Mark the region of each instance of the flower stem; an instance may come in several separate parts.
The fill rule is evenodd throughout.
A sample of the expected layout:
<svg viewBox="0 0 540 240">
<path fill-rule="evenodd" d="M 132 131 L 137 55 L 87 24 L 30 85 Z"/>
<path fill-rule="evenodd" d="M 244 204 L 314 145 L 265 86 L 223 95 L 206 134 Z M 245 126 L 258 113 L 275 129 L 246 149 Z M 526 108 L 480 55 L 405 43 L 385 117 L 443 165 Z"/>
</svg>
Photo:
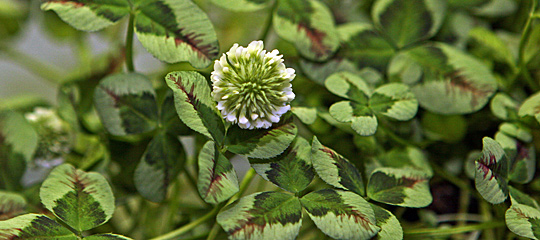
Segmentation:
<svg viewBox="0 0 540 240">
<path fill-rule="evenodd" d="M 126 37 L 126 65 L 127 69 L 130 73 L 135 71 L 133 59 L 133 48 L 134 28 L 134 13 L 130 13 L 129 21 L 128 26 Z"/>
<path fill-rule="evenodd" d="M 411 235 L 420 236 L 418 235 L 427 236 L 446 236 L 474 231 L 487 229 L 491 229 L 505 226 L 504 221 L 498 221 L 496 222 L 486 222 L 478 224 L 471 224 L 466 226 L 450 228 L 429 228 L 417 229 L 405 230 L 404 233 L 406 235 Z"/>
</svg>

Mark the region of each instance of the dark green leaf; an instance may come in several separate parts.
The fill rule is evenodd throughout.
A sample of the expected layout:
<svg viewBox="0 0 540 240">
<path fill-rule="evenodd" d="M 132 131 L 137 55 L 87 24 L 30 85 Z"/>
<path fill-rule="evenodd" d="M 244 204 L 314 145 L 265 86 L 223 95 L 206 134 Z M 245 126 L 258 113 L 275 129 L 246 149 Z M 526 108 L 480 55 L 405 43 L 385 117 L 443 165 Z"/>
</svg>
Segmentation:
<svg viewBox="0 0 540 240">
<path fill-rule="evenodd" d="M 103 224 L 111 218 L 115 208 L 114 196 L 110 187 L 106 179 L 100 173 L 89 173 L 79 170 L 68 164 L 62 164 L 54 169 L 43 183 L 40 190 L 40 198 L 43 205 L 60 219 L 71 227 L 80 232 L 91 229 Z"/>
<path fill-rule="evenodd" d="M 339 45 L 339 40 L 333 17 L 329 9 L 322 3 L 317 0 L 280 0 L 273 17 L 273 24 L 275 32 L 282 38 L 293 43 L 299 52 L 304 56 L 312 60 L 324 60 L 331 56 L 337 49 Z"/>
<path fill-rule="evenodd" d="M 374 4 L 372 12 L 374 23 L 382 29 L 394 42 L 400 48 L 415 42 L 426 39 L 432 36 L 437 32 L 443 21 L 446 9 L 446 2 L 437 0 L 377 0 Z"/>
<path fill-rule="evenodd" d="M 360 196 L 354 193 L 346 191 L 330 189 L 323 189 L 307 194 L 301 198 L 301 202 L 310 217 L 319 229 L 329 236 L 335 239 L 369 239 L 377 234 L 381 230 L 376 224 L 376 220 L 374 212 L 368 202 Z"/>
<path fill-rule="evenodd" d="M 158 116 L 156 99 L 155 98 L 155 92 L 150 81 L 146 76 L 136 73 L 120 73 L 109 76 L 102 80 L 96 89 L 94 95 L 94 103 L 102 122 L 105 127 L 111 134 L 119 136 L 142 133 L 154 130 L 157 124 Z"/>
<path fill-rule="evenodd" d="M 199 193 L 204 200 L 209 203 L 216 204 L 224 201 L 228 199 L 238 192 L 239 188 L 237 175 L 231 163 L 221 152 L 217 150 L 214 142 L 208 141 L 204 146 L 201 151 L 198 158 L 199 170 L 197 185 Z"/>
<path fill-rule="evenodd" d="M 285 152 L 268 163 L 252 163 L 252 167 L 265 179 L 288 191 L 296 193 L 305 189 L 311 182 L 314 176 L 313 168 L 311 162 L 311 146 L 304 138 L 298 137 L 296 140 Z"/>
<path fill-rule="evenodd" d="M 137 189 L 140 194 L 147 199 L 154 202 L 162 202 L 166 197 L 168 185 L 174 181 L 178 173 L 182 169 L 185 159 L 185 155 L 182 144 L 175 137 L 171 136 L 164 132 L 159 132 L 149 144 L 136 169 L 134 175 L 134 182 Z"/>
<path fill-rule="evenodd" d="M 188 61 L 196 68 L 204 68 L 210 65 L 219 53 L 219 47 L 215 31 L 211 22 L 206 15 L 196 4 L 189 0 L 150 0 L 148 1 L 140 1 L 135 19 L 135 31 L 139 40 L 148 51 L 157 58 L 168 63 L 173 63 L 183 61 Z"/>
<path fill-rule="evenodd" d="M 363 23 L 349 23 L 340 26 L 338 29 L 342 44 L 341 49 L 338 54 L 338 56 L 345 58 L 355 63 L 358 68 L 367 67 L 372 67 L 382 71 L 385 70 L 387 65 L 392 57 L 395 53 L 395 50 L 391 44 L 387 42 L 385 38 L 381 36 L 379 32 L 376 31 L 372 25 Z"/>
<path fill-rule="evenodd" d="M 263 192 L 246 196 L 225 207 L 217 216 L 217 221 L 229 235 L 229 239 L 242 239 L 265 240 L 281 239 L 285 240 L 290 239 L 295 239 L 301 227 L 302 213 L 302 208 L 299 199 L 289 194 L 276 192 Z"/>
</svg>

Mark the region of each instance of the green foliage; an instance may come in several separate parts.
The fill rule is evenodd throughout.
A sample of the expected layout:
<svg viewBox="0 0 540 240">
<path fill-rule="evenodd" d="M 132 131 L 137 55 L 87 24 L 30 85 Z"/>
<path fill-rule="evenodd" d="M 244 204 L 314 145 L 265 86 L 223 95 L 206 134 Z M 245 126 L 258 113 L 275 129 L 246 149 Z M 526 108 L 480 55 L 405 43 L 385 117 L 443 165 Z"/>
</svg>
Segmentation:
<svg viewBox="0 0 540 240">
<path fill-rule="evenodd" d="M 540 11 L 537 0 L 375 0 L 371 1 L 311 0 L 46 0 L 36 5 L 27 0 L 0 0 L 0 56 L 57 86 L 57 99 L 53 104 L 32 95 L 0 100 L 0 239 L 254 239 L 474 239 L 505 239 L 522 238 L 540 239 L 540 181 L 537 174 L 540 129 Z M 46 63 L 52 56 L 29 56 L 18 48 L 26 42 L 29 26 L 37 26 L 61 47 L 73 47 L 74 61 L 58 70 Z M 152 55 L 162 63 L 147 65 L 144 54 Z M 95 54 L 95 41 L 106 45 L 102 54 Z M 226 82 L 223 74 L 235 81 Z M 1 86 L 11 93 L 10 85 Z"/>
</svg>

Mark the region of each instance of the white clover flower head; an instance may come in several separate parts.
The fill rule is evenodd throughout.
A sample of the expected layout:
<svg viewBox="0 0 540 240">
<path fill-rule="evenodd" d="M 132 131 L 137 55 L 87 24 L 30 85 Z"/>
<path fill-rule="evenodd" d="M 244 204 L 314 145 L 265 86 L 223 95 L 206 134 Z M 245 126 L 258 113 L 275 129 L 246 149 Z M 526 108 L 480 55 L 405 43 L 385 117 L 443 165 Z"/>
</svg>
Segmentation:
<svg viewBox="0 0 540 240">
<path fill-rule="evenodd" d="M 285 67 L 282 57 L 277 49 L 267 53 L 262 41 L 253 41 L 245 48 L 235 43 L 228 52 L 223 54 L 221 58 L 215 62 L 211 78 L 213 85 L 212 97 L 218 102 L 217 107 L 226 121 L 236 124 L 245 129 L 268 128 L 274 123 L 278 122 L 283 114 L 290 110 L 290 102 L 294 99 L 295 95 L 292 91 L 291 81 L 296 77 L 294 69 Z"/>
<path fill-rule="evenodd" d="M 68 153 L 71 146 L 72 139 L 70 133 L 70 128 L 68 124 L 60 118 L 55 110 L 46 108 L 36 107 L 33 112 L 27 113 L 25 114 L 25 118 L 33 125 L 36 130 L 39 137 L 39 141 L 38 148 L 35 153 L 34 157 L 36 161 L 41 160 L 51 160 Z"/>
</svg>

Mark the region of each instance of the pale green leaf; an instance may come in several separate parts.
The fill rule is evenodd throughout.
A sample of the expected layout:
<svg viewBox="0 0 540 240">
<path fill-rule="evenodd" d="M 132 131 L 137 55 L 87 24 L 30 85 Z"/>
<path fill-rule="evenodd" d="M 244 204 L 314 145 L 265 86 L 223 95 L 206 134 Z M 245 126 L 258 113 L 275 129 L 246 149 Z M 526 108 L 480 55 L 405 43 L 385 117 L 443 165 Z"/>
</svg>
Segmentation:
<svg viewBox="0 0 540 240">
<path fill-rule="evenodd" d="M 0 221 L 8 219 L 14 217 L 23 213 L 26 211 L 27 202 L 24 197 L 17 193 L 13 192 L 9 192 L 0 190 Z"/>
<path fill-rule="evenodd" d="M 219 46 L 215 32 L 211 22 L 208 17 L 196 4 L 189 0 L 150 0 L 148 1 L 139 1 L 140 5 L 135 18 L 135 31 L 141 43 L 152 55 L 161 60 L 170 63 L 185 61 L 189 62 L 194 68 L 204 68 L 210 65 L 219 53 Z"/>
<path fill-rule="evenodd" d="M 128 0 L 65 0 L 61 1 L 57 0 L 46 0 L 41 6 L 41 10 L 52 10 L 56 12 L 62 20 L 79 30 L 86 31 L 97 31 L 109 26 L 117 22 L 125 16 L 129 14 L 130 10 L 130 6 Z"/>
<path fill-rule="evenodd" d="M 455 114 L 465 114 L 474 112 L 484 107 L 484 106 L 497 89 L 497 82 L 489 69 L 479 61 L 451 46 L 440 43 L 432 43 L 407 50 L 406 54 L 419 65 L 423 68 L 423 78 L 411 87 L 412 92 L 415 94 L 420 106 L 435 113 L 448 115 Z"/>
<path fill-rule="evenodd" d="M 483 144 L 482 155 L 475 163 L 475 184 L 478 191 L 487 201 L 493 204 L 497 204 L 502 202 L 508 197 L 508 170 L 509 160 L 500 144 L 494 140 L 488 137 L 483 137 Z"/>
<path fill-rule="evenodd" d="M 373 240 L 399 240 L 403 239 L 403 230 L 399 221 L 391 212 L 377 205 L 369 203 L 374 212 L 376 220 L 376 224 L 381 230 Z"/>
<path fill-rule="evenodd" d="M 198 158 L 199 170 L 197 185 L 199 193 L 204 200 L 209 203 L 216 204 L 225 201 L 234 195 L 239 189 L 237 175 L 231 163 L 221 152 L 217 150 L 214 142 L 208 141 L 202 148 Z"/>
<path fill-rule="evenodd" d="M 0 221 L 0 239 L 4 239 L 8 240 L 15 239 L 47 239 L 70 240 L 75 240 L 79 239 L 75 234 L 60 224 L 44 215 L 36 214 L 28 214 L 9 219 L 4 221 Z"/>
<path fill-rule="evenodd" d="M 396 120 L 403 121 L 409 120 L 415 116 L 418 108 L 418 102 L 413 94 L 406 85 L 398 83 L 390 83 L 381 86 L 376 89 L 370 97 L 369 102 L 369 107 L 375 112 Z"/>
<path fill-rule="evenodd" d="M 505 216 L 506 225 L 511 231 L 520 236 L 529 238 L 534 239 L 540 239 L 540 210 L 527 205 L 517 203 L 513 203 L 510 208 L 506 211 Z"/>
<path fill-rule="evenodd" d="M 97 235 L 93 235 L 85 237 L 82 239 L 91 240 L 132 240 L 132 238 L 126 237 L 121 235 L 113 234 L 95 234 Z"/>
<path fill-rule="evenodd" d="M 520 117 L 534 117 L 540 124 L 540 92 L 538 92 L 533 95 L 528 97 L 522 104 L 519 109 L 518 113 Z"/>
<path fill-rule="evenodd" d="M 196 131 L 219 143 L 223 142 L 225 128 L 221 116 L 216 107 L 216 103 L 211 96 L 210 89 L 207 81 L 200 73 L 193 71 L 183 71 L 181 72 L 170 72 L 165 78 L 168 85 L 172 90 L 174 94 L 175 106 L 179 117 L 187 126 Z"/>
<path fill-rule="evenodd" d="M 269 129 L 262 129 L 250 130 L 242 129 L 235 125 L 229 128 L 226 141 L 227 149 L 233 153 L 245 155 L 252 158 L 270 158 L 278 155 L 284 152 L 289 146 L 295 138 L 298 131 L 297 126 L 292 122 L 292 118 L 290 116 L 283 116 L 281 121 L 279 123 L 275 124 Z"/>
<path fill-rule="evenodd" d="M 316 137 L 314 137 L 311 150 L 313 167 L 321 179 L 332 186 L 352 191 L 361 195 L 365 195 L 364 185 L 361 174 L 355 166 L 348 160 L 333 150 L 322 145 Z"/>
<path fill-rule="evenodd" d="M 405 207 L 420 208 L 428 206 L 433 200 L 429 187 L 429 175 L 422 171 L 414 169 L 408 169 L 386 168 L 376 168 L 371 174 L 367 187 L 367 194 L 370 199 L 387 204 Z"/>
<path fill-rule="evenodd" d="M 299 232 L 302 221 L 302 208 L 299 199 L 289 194 L 274 192 L 263 192 L 249 195 L 242 198 L 225 207 L 217 216 L 217 221 L 229 235 L 229 239 L 275 240 L 276 239 L 291 240 L 295 239 Z"/>
<path fill-rule="evenodd" d="M 298 117 L 303 123 L 308 125 L 312 124 L 316 121 L 317 115 L 317 111 L 315 108 L 303 107 L 292 107 L 291 111 L 292 111 L 294 115 Z"/>
<path fill-rule="evenodd" d="M 115 208 L 114 196 L 110 187 L 107 181 L 101 174 L 93 172 L 89 173 L 79 170 L 68 164 L 63 164 L 54 168 L 42 185 L 40 189 L 40 198 L 43 205 L 57 216 L 61 220 L 78 231 L 82 231 L 91 229 L 103 224 L 111 218 Z"/>
<path fill-rule="evenodd" d="M 376 224 L 376 218 L 373 210 L 368 202 L 360 196 L 354 193 L 346 191 L 330 189 L 323 189 L 307 194 L 301 198 L 301 202 L 310 217 L 318 228 L 327 235 L 335 239 L 370 239 L 378 233 L 380 229 Z"/>
<path fill-rule="evenodd" d="M 268 6 L 269 0 L 211 0 L 212 3 L 226 9 L 234 11 L 242 12 L 246 12 L 259 10 Z"/>
<path fill-rule="evenodd" d="M 519 105 L 519 103 L 506 94 L 504 93 L 497 93 L 492 99 L 490 103 L 490 107 L 492 114 L 499 118 L 499 119 L 506 120 L 516 117 Z"/>
<path fill-rule="evenodd" d="M 339 39 L 332 14 L 326 6 L 318 0 L 279 0 L 279 4 L 273 15 L 273 23 L 274 29 L 279 36 L 287 41 L 292 42 L 299 52 L 302 55 L 309 59 L 319 61 L 324 60 L 331 56 L 337 49 L 339 45 Z"/>
</svg>

